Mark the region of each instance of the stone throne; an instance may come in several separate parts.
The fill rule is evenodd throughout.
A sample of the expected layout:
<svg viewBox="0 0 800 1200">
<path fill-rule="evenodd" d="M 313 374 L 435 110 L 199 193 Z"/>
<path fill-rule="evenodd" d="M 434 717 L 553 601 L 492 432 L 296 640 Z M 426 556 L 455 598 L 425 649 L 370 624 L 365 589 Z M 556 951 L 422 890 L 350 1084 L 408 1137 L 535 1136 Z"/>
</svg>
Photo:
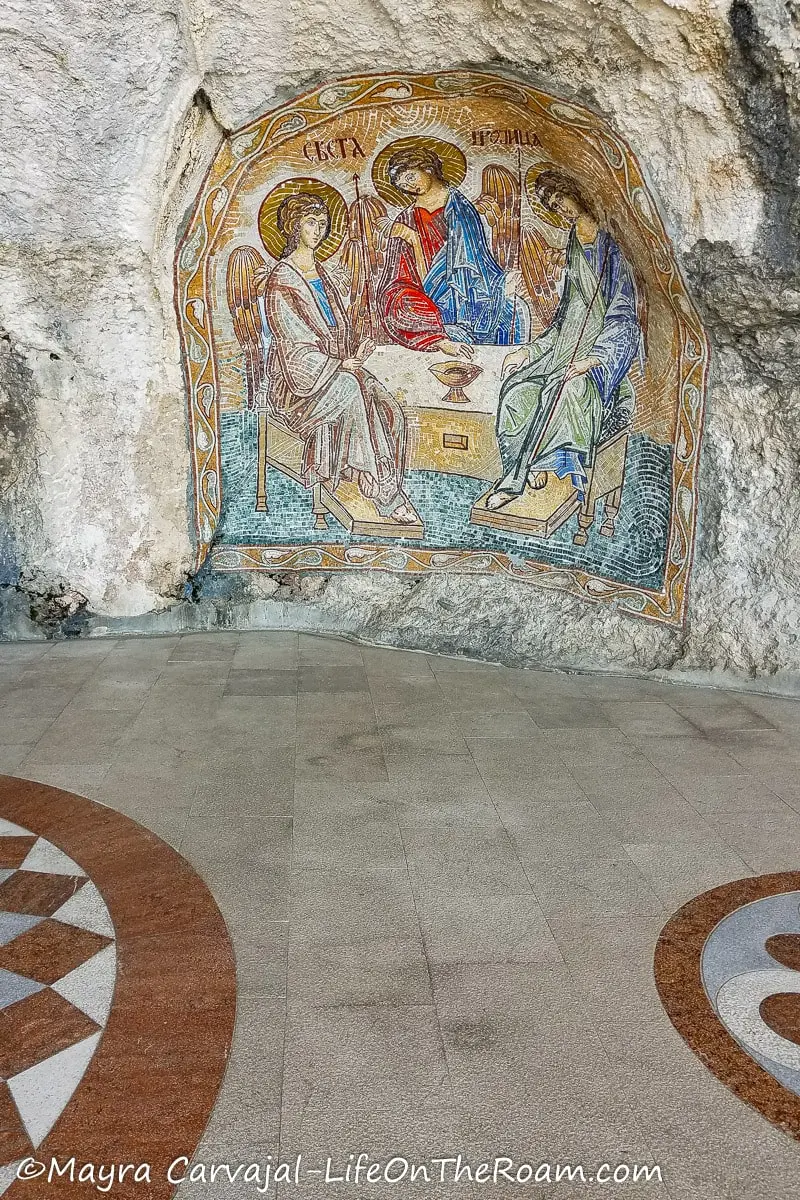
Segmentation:
<svg viewBox="0 0 800 1200">
<path fill-rule="evenodd" d="M 583 502 L 568 477 L 562 480 L 551 475 L 546 487 L 539 491 L 526 490 L 520 497 L 497 510 L 488 509 L 485 504 L 493 489 L 488 489 L 474 504 L 470 519 L 473 523 L 537 538 L 548 538 L 577 512 L 578 527 L 572 539 L 576 546 L 587 546 L 589 531 L 594 523 L 599 501 L 603 500 L 603 519 L 597 532 L 605 537 L 613 537 L 622 500 L 629 437 L 631 430 L 633 411 L 632 400 L 619 397 L 604 418 L 592 462 L 587 467 L 587 484 Z"/>
</svg>

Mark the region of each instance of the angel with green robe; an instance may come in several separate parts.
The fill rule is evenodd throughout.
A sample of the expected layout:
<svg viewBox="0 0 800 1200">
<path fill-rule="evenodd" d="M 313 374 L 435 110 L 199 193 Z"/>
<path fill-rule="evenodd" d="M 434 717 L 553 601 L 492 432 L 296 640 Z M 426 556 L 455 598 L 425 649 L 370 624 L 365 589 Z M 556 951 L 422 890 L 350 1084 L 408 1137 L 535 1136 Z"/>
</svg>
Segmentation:
<svg viewBox="0 0 800 1200">
<path fill-rule="evenodd" d="M 637 313 L 637 293 L 633 274 L 613 236 L 598 225 L 576 182 L 562 172 L 547 170 L 539 174 L 534 188 L 541 204 L 566 220 L 570 226 L 561 299 L 550 326 L 530 344 L 508 354 L 504 360 L 496 432 L 504 471 L 487 500 L 487 508 L 498 509 L 521 495 L 527 486 L 537 490 L 547 485 L 548 471 L 564 479 L 568 474 L 582 497 L 605 415 L 624 406 L 629 419 L 633 412 L 634 392 L 627 375 L 642 346 L 642 333 Z"/>
</svg>

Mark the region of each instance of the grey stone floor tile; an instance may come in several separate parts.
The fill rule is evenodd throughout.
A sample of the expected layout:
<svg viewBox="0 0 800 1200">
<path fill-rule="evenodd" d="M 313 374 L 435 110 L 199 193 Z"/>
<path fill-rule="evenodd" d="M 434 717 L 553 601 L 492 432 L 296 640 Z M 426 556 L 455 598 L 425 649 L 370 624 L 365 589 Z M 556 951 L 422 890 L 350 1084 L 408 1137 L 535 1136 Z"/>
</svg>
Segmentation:
<svg viewBox="0 0 800 1200">
<path fill-rule="evenodd" d="M 518 710 L 521 706 L 519 699 L 505 683 L 500 675 L 487 679 L 483 677 L 476 679 L 473 675 L 461 672 L 450 675 L 437 674 L 437 682 L 446 703 L 451 710 L 481 714 L 489 712 L 506 712 Z"/>
<path fill-rule="evenodd" d="M 760 812 L 750 811 L 743 813 L 713 813 L 708 816 L 708 821 L 715 834 L 740 857 L 755 874 L 783 871 L 796 871 L 800 862 L 800 814 L 788 809 L 784 811 L 769 810 Z"/>
<path fill-rule="evenodd" d="M 542 730 L 608 728 L 615 727 L 602 703 L 576 697 L 564 697 L 553 692 L 542 695 L 534 695 L 527 700 L 526 708 L 537 727 Z"/>
<path fill-rule="evenodd" d="M 240 646 L 236 651 L 230 663 L 231 670 L 280 670 L 297 671 L 299 666 L 299 648 L 263 647 L 247 648 Z"/>
<path fill-rule="evenodd" d="M 347 814 L 362 806 L 390 812 L 398 799 L 402 797 L 404 791 L 396 785 L 385 780 L 354 783 L 331 780 L 297 780 L 294 787 L 294 810 L 296 818 L 312 819 L 316 816 Z"/>
<path fill-rule="evenodd" d="M 306 1008 L 365 1004 L 415 1005 L 431 1003 L 429 974 L 413 898 L 405 869 L 352 871 L 302 868 L 293 871 L 288 954 L 288 997 L 290 1005 Z"/>
<path fill-rule="evenodd" d="M 295 764 L 295 771 L 297 780 L 336 780 L 342 782 L 361 782 L 386 781 L 389 777 L 380 737 L 377 733 L 356 729 L 312 740 L 298 736 Z"/>
<path fill-rule="evenodd" d="M 800 775 L 800 730 L 743 730 L 734 732 L 716 731 L 713 735 L 717 748 L 728 753 L 744 770 L 758 774 L 778 766 L 785 768 L 793 766 Z"/>
<path fill-rule="evenodd" d="M 235 732 L 237 736 L 232 745 L 228 739 L 217 741 L 213 748 L 216 753 L 240 758 L 260 752 L 265 755 L 269 754 L 273 745 L 277 743 L 285 743 L 295 738 L 298 725 L 298 700 L 295 694 L 284 696 L 242 696 L 224 695 L 214 709 L 211 727 L 214 731 L 228 735 Z"/>
<path fill-rule="evenodd" d="M 117 646 L 117 639 L 105 637 L 97 638 L 57 640 L 53 642 L 49 657 L 54 661 L 73 660 L 101 659 L 107 657 Z"/>
<path fill-rule="evenodd" d="M 288 921 L 263 921 L 258 933 L 249 936 L 239 931 L 234 933 L 233 944 L 236 962 L 238 996 L 282 996 L 286 993 L 287 975 Z"/>
<path fill-rule="evenodd" d="M 27 663 L 39 660 L 46 655 L 51 653 L 56 643 L 52 641 L 41 640 L 20 642 L 5 641 L 0 644 L 0 663 Z"/>
<path fill-rule="evenodd" d="M 668 914 L 662 913 L 632 913 L 614 916 L 597 915 L 590 921 L 574 916 L 558 914 L 549 916 L 548 923 L 557 944 L 565 959 L 579 998 L 597 1032 L 606 1053 L 614 1062 L 641 1061 L 642 1057 L 659 1052 L 664 1042 L 672 1042 L 677 1036 L 658 997 L 652 965 L 656 944 Z"/>
<path fill-rule="evenodd" d="M 631 738 L 642 736 L 664 737 L 693 736 L 697 733 L 696 727 L 673 707 L 663 700 L 647 699 L 641 699 L 633 701 L 615 701 L 604 704 L 604 709 L 610 721 Z"/>
<path fill-rule="evenodd" d="M 393 722 L 415 724 L 419 716 L 434 715 L 438 712 L 450 712 L 450 708 L 435 677 L 430 672 L 427 676 L 420 675 L 395 680 L 388 677 L 368 677 L 376 712 L 381 722 L 389 724 Z"/>
<path fill-rule="evenodd" d="M 577 802 L 571 805 L 542 809 L 535 813 L 529 813 L 523 821 L 509 823 L 506 828 L 520 858 L 526 863 L 550 862 L 556 865 L 576 860 L 581 861 L 594 857 L 610 859 L 624 856 L 622 843 L 611 825 L 600 816 L 589 802 Z"/>
<path fill-rule="evenodd" d="M 462 731 L 458 728 L 453 714 L 442 699 L 428 702 L 410 702 L 397 708 L 376 704 L 377 726 L 386 739 L 397 737 L 406 745 L 410 744 L 412 748 L 451 741 L 458 742 L 461 750 L 465 751 Z"/>
<path fill-rule="evenodd" d="M 289 697 L 296 695 L 298 688 L 298 672 L 294 670 L 268 669 L 232 669 L 227 678 L 224 692 L 224 696 L 259 696 L 270 697 L 274 696 Z"/>
<path fill-rule="evenodd" d="M 489 786 L 507 782 L 514 787 L 534 781 L 568 777 L 568 769 L 558 754 L 549 745 L 546 734 L 538 733 L 534 738 L 467 738 L 466 743 L 484 781 Z"/>
<path fill-rule="evenodd" d="M 207 864 L 226 858 L 246 857 L 256 870 L 259 865 L 290 864 L 292 856 L 292 818 L 288 816 L 240 814 L 234 822 L 224 813 L 193 811 L 180 850 L 204 873 Z"/>
<path fill-rule="evenodd" d="M 393 809 L 386 805 L 373 805 L 352 801 L 347 811 L 320 813 L 307 811 L 295 817 L 294 832 L 293 865 L 297 867 L 341 867 L 345 869 L 364 867 L 405 867 L 405 855 L 397 819 Z"/>
<path fill-rule="evenodd" d="M 488 826 L 473 819 L 448 822 L 423 821 L 402 813 L 400 817 L 412 885 L 418 895 L 423 896 L 429 892 L 471 896 L 526 895 L 531 892 L 531 886 L 513 843 L 502 825 Z"/>
<path fill-rule="evenodd" d="M 21 681 L 4 690 L 1 712 L 18 717 L 38 717 L 49 715 L 55 719 L 66 707 L 78 691 L 78 685 L 62 686 L 52 686 L 52 675 L 49 685 L 24 685 Z"/>
<path fill-rule="evenodd" d="M 417 905 L 427 956 L 431 964 L 464 963 L 535 963 L 562 962 L 562 955 L 539 905 L 534 895 L 506 896 L 473 896 L 438 894 L 426 892 L 418 898 Z"/>
<path fill-rule="evenodd" d="M 718 838 L 703 842 L 660 842 L 625 844 L 626 851 L 649 881 L 653 889 L 670 908 L 676 909 L 698 894 L 724 883 L 747 877 L 753 873 L 741 856 Z"/>
<path fill-rule="evenodd" d="M 699 735 L 695 737 L 676 737 L 667 739 L 652 737 L 639 737 L 636 743 L 650 763 L 679 788 L 682 781 L 700 777 L 726 775 L 741 773 L 742 766 L 732 755 L 720 746 L 712 743 L 705 737 Z"/>
<path fill-rule="evenodd" d="M 674 686 L 655 679 L 643 677 L 632 677 L 607 673 L 579 674 L 571 676 L 583 696 L 590 699 L 608 703 L 618 700 L 624 702 L 653 699 L 662 700 L 668 695 L 677 697 L 678 693 Z"/>
<path fill-rule="evenodd" d="M 505 672 L 501 665 L 465 657 L 433 654 L 428 657 L 429 667 L 435 675 L 448 675 L 456 672 L 465 673 L 478 677 L 502 676 Z"/>
<path fill-rule="evenodd" d="M 401 819 L 406 819 L 415 813 L 426 814 L 437 818 L 468 820 L 473 817 L 493 824 L 498 814 L 495 802 L 478 774 L 470 767 L 470 774 L 463 777 L 457 775 L 450 779 L 432 778 L 404 779 L 391 785 L 395 794 L 394 803 L 397 812 Z"/>
<path fill-rule="evenodd" d="M 401 750 L 394 747 L 385 748 L 384 754 L 389 779 L 407 786 L 443 784 L 447 786 L 461 784 L 470 788 L 482 785 L 483 781 L 474 760 L 466 750 L 460 752 L 457 744 L 451 744 L 449 748 L 442 747 L 413 749 L 413 745 Z"/>
<path fill-rule="evenodd" d="M 711 814 L 719 812 L 754 812 L 769 811 L 784 812 L 791 807 L 763 782 L 761 778 L 748 774 L 681 779 L 680 791 L 694 808 L 702 814 Z"/>
<path fill-rule="evenodd" d="M 765 716 L 749 704 L 745 697 L 743 700 L 727 699 L 710 703 L 706 701 L 694 702 L 690 699 L 678 701 L 667 700 L 676 711 L 682 715 L 688 723 L 701 732 L 717 731 L 733 731 L 773 727 Z"/>
<path fill-rule="evenodd" d="M 748 708 L 764 717 L 770 725 L 780 729 L 797 732 L 800 728 L 800 698 L 796 697 L 791 698 L 774 696 L 749 695 L 741 700 Z"/>
<path fill-rule="evenodd" d="M 207 694 L 211 689 L 218 695 L 231 669 L 229 657 L 209 660 L 198 659 L 171 659 L 166 661 L 161 668 L 155 687 L 158 695 L 172 688 L 195 688 Z"/>
<path fill-rule="evenodd" d="M 210 885 L 232 934 L 239 978 L 240 1016 L 229 1076 L 200 1150 L 215 1159 L 264 1157 L 282 1150 L 430 1154 L 533 1148 L 538 1159 L 596 1163 L 605 1158 L 663 1163 L 665 1187 L 580 1187 L 576 1196 L 687 1200 L 795 1200 L 797 1146 L 736 1099 L 683 1044 L 660 1003 L 652 974 L 653 949 L 662 926 L 679 905 L 708 888 L 756 872 L 795 868 L 800 852 L 800 701 L 632 680 L 525 671 L 295 634 L 266 632 L 0 648 L 0 768 L 76 791 L 126 813 L 185 853 Z M 222 695 L 227 681 L 263 690 L 277 676 L 336 690 Z M 188 1184 L 179 1197 L 254 1194 Z M 406 1187 L 391 1195 L 451 1196 L 465 1189 Z M 534 1192 L 558 1200 L 566 1188 L 552 1185 Z M 491 1190 L 499 1198 L 526 1193 L 511 1185 Z"/>
<path fill-rule="evenodd" d="M 154 763 L 149 771 L 139 767 L 135 762 L 122 763 L 116 760 L 102 778 L 99 792 L 92 797 L 126 812 L 131 805 L 170 811 L 188 811 L 194 803 L 199 783 L 199 775 L 192 762 L 185 766 L 167 767 Z"/>
<path fill-rule="evenodd" d="M 3 705 L 5 695 L 8 689 L 19 680 L 23 673 L 25 668 L 25 664 L 21 662 L 16 664 L 12 664 L 0 659 L 0 709 Z"/>
<path fill-rule="evenodd" d="M 588 729 L 553 729 L 542 735 L 551 757 L 565 762 L 570 769 L 592 769 L 599 774 L 609 770 L 621 770 L 630 771 L 649 768 L 650 764 L 641 746 L 641 740 L 633 741 L 619 729 L 586 728 Z M 668 739 L 655 738 L 659 745 L 671 745 L 680 739 Z"/>
<path fill-rule="evenodd" d="M 584 791 L 573 777 L 566 774 L 549 778 L 543 775 L 537 778 L 518 781 L 508 778 L 497 781 L 490 778 L 486 786 L 499 817 L 507 827 L 524 825 L 547 810 L 555 810 L 587 800 Z"/>
<path fill-rule="evenodd" d="M 580 1130 L 580 1143 L 588 1150 L 592 1142 L 607 1147 L 640 1141 L 636 1124 L 611 1073 L 610 1062 L 597 1035 L 575 995 L 574 983 L 566 965 L 535 966 L 507 964 L 433 965 L 432 972 L 435 1003 L 440 1022 L 454 1098 L 461 1112 L 493 1131 L 512 1137 L 523 1130 L 536 1130 L 537 1145 L 554 1135 L 560 1138 L 557 1153 L 567 1148 L 571 1130 Z"/>
<path fill-rule="evenodd" d="M 366 1005 L 308 1009 L 290 1006 L 288 1012 L 282 1118 L 282 1147 L 286 1150 L 305 1147 L 367 1146 L 382 1138 L 398 1147 L 428 1140 L 435 1144 L 452 1125 L 452 1096 L 436 1013 L 431 1005 L 408 1006 Z"/>
<path fill-rule="evenodd" d="M 151 677 L 139 675 L 126 679 L 111 678 L 104 676 L 100 678 L 94 677 L 78 691 L 67 707 L 73 711 L 89 711 L 98 709 L 126 713 L 130 719 L 139 712 L 148 698 L 158 678 L 158 674 L 154 673 Z"/>
<path fill-rule="evenodd" d="M 121 637 L 117 639 L 113 649 L 113 657 L 117 659 L 123 657 L 130 659 L 163 656 L 168 656 L 180 641 L 180 635 L 176 634 L 167 635 L 152 635 L 147 637 L 131 636 Z"/>
<path fill-rule="evenodd" d="M 232 661 L 232 669 L 256 669 L 295 670 L 299 664 L 299 639 L 296 633 L 275 631 L 271 633 L 244 633 L 240 635 L 240 640 Z"/>
<path fill-rule="evenodd" d="M 44 735 L 51 726 L 56 718 L 48 715 L 44 716 L 15 716 L 7 709 L 0 708 L 0 746 L 11 746 L 25 744 L 32 746 Z"/>
<path fill-rule="evenodd" d="M 461 712 L 455 711 L 452 715 L 456 731 L 465 737 L 476 738 L 522 738 L 538 736 L 538 731 L 531 717 L 525 711 L 515 711 Z"/>
<path fill-rule="evenodd" d="M 377 728 L 375 709 L 370 692 L 358 692 L 342 694 L 318 692 L 314 693 L 305 692 L 299 694 L 297 700 L 297 718 L 298 732 L 310 735 L 324 735 L 327 730 L 354 727 L 366 728 L 372 730 Z"/>
<path fill-rule="evenodd" d="M 800 774 L 795 764 L 788 764 L 784 766 L 774 766 L 758 772 L 758 778 L 762 784 L 796 811 L 800 811 Z"/>
<path fill-rule="evenodd" d="M 18 769 L 21 763 L 25 761 L 30 753 L 30 744 L 26 743 L 22 745 L 0 745 L 0 773 L 13 774 L 19 774 Z"/>
<path fill-rule="evenodd" d="M 534 892 L 548 920 L 554 916 L 569 917 L 591 922 L 598 917 L 633 914 L 665 914 L 665 902 L 657 893 L 650 881 L 626 853 L 610 859 L 592 857 L 582 860 L 569 860 L 561 864 L 541 861 L 527 864 L 527 874 Z"/>
<path fill-rule="evenodd" d="M 687 801 L 666 782 L 663 787 L 645 788 L 632 792 L 623 791 L 616 796 L 607 794 L 601 797 L 590 795 L 592 803 L 619 840 L 624 843 L 652 840 L 668 842 L 694 840 L 706 841 L 713 836 L 713 831 L 707 820 Z"/>
<path fill-rule="evenodd" d="M 301 666 L 319 665 L 342 666 L 352 665 L 363 666 L 362 649 L 359 645 L 331 637 L 318 636 L 300 633 L 299 638 L 299 658 Z"/>
<path fill-rule="evenodd" d="M 222 817 L 236 822 L 241 817 L 291 816 L 293 812 L 294 770 L 265 769 L 262 776 L 257 776 L 248 769 L 237 770 L 234 766 L 228 770 L 214 769 L 210 763 L 199 775 L 194 800 L 194 811 L 197 816 Z"/>
<path fill-rule="evenodd" d="M 365 645 L 361 645 L 361 650 L 364 667 L 371 681 L 385 677 L 389 680 L 405 680 L 416 677 L 429 678 L 433 676 L 430 657 L 426 653 Z"/>
<path fill-rule="evenodd" d="M 227 857 L 203 862 L 201 872 L 204 880 L 211 890 L 235 943 L 238 937 L 257 938 L 266 923 L 288 921 L 291 875 L 289 864 L 273 863 L 266 865 L 242 856 L 231 859 Z"/>
<path fill-rule="evenodd" d="M 361 692 L 367 694 L 369 690 L 366 673 L 360 665 L 355 663 L 342 665 L 302 664 L 299 673 L 299 688 L 302 693 L 327 693 L 331 694 Z"/>
<path fill-rule="evenodd" d="M 148 806 L 125 806 L 111 805 L 121 811 L 132 820 L 153 833 L 180 852 L 189 823 L 189 814 L 187 810 L 173 809 L 161 809 Z"/>
</svg>

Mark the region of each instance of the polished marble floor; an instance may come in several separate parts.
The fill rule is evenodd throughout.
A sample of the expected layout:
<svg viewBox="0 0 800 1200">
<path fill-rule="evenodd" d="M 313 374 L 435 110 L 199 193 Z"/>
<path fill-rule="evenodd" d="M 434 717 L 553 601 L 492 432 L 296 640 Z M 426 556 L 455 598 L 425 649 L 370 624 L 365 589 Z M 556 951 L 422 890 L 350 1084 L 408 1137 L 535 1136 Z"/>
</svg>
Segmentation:
<svg viewBox="0 0 800 1200">
<path fill-rule="evenodd" d="M 229 926 L 238 974 L 237 1018 L 229 1069 L 197 1157 L 210 1163 L 266 1161 L 267 1155 L 346 1163 L 350 1152 L 422 1160 L 459 1153 L 475 1163 L 498 1153 L 536 1162 L 660 1164 L 662 1184 L 491 1186 L 491 1195 L 670 1197 L 674 1200 L 781 1200 L 796 1196 L 800 1143 L 765 1120 L 711 1073 L 673 1027 L 657 991 L 652 960 L 660 932 L 680 906 L 731 880 L 800 868 L 800 701 L 645 681 L 523 671 L 287 633 L 225 633 L 173 638 L 0 646 L 0 772 L 70 790 L 128 815 L 178 850 L 208 884 Z M 469 1196 L 467 1187 L 359 1187 L 284 1186 L 280 1196 Z M 178 1200 L 259 1194 L 240 1182 L 182 1185 Z"/>
</svg>

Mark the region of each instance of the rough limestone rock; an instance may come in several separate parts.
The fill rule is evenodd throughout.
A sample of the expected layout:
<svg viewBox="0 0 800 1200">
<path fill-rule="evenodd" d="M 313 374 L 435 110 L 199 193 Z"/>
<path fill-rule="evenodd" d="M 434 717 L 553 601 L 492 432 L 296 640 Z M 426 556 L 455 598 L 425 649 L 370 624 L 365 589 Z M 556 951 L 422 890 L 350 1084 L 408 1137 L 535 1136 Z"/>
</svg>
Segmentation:
<svg viewBox="0 0 800 1200">
<path fill-rule="evenodd" d="M 4 635 L 35 636 L 248 623 L 343 630 L 374 640 L 523 663 L 758 676 L 789 687 L 798 668 L 800 371 L 799 203 L 800 5 L 794 0 L 603 0 L 341 0 L 336 4 L 266 0 L 6 0 L 0 31 L 3 196 L 0 223 L 0 576 Z M 692 292 L 712 337 L 713 357 L 701 475 L 701 510 L 688 620 L 683 630 L 667 629 L 502 578 L 347 575 L 236 579 L 222 595 L 192 577 L 185 408 L 172 294 L 172 255 L 181 223 L 223 133 L 319 80 L 367 70 L 429 70 L 466 65 L 507 73 L 595 107 L 628 139 L 647 170 Z"/>
</svg>

